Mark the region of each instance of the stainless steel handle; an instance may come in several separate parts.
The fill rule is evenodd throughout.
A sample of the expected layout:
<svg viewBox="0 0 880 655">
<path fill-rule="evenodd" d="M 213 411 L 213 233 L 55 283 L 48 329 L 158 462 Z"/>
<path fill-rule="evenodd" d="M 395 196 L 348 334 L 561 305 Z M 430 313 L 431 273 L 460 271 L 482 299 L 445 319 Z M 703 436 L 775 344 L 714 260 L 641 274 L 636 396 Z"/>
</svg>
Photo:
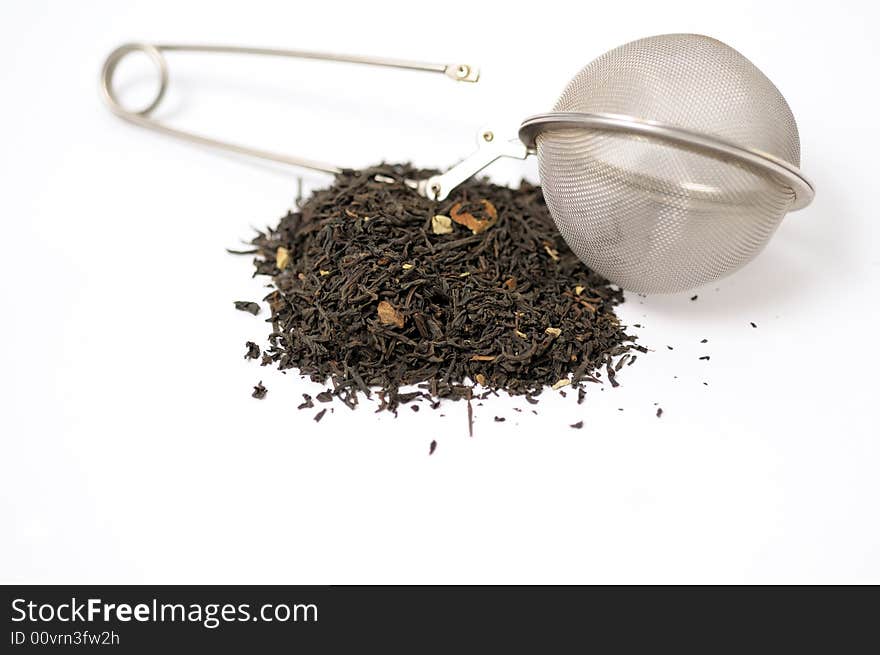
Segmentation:
<svg viewBox="0 0 880 655">
<path fill-rule="evenodd" d="M 442 174 L 433 176 L 425 180 L 413 181 L 408 180 L 407 184 L 424 197 L 436 200 L 444 200 L 452 190 L 477 173 L 501 157 L 523 159 L 534 152 L 518 139 L 508 141 L 497 139 L 494 131 L 488 128 L 484 128 L 478 132 L 477 140 L 478 144 L 478 150 Z"/>
<path fill-rule="evenodd" d="M 436 64 L 397 59 L 334 54 L 298 50 L 209 45 L 128 43 L 117 48 L 109 54 L 103 65 L 100 80 L 102 97 L 112 112 L 121 118 L 134 124 L 195 143 L 222 149 L 240 154 L 334 174 L 342 171 L 340 167 L 327 163 L 300 157 L 291 156 L 223 141 L 169 126 L 151 117 L 151 113 L 159 106 L 166 92 L 169 80 L 168 64 L 162 52 L 186 52 L 259 55 L 330 61 L 439 73 L 457 81 L 476 82 L 479 78 L 479 68 L 466 64 Z M 124 108 L 113 89 L 113 76 L 120 61 L 131 52 L 143 52 L 154 62 L 160 77 L 159 87 L 155 97 L 147 106 L 139 110 L 131 110 Z"/>
</svg>

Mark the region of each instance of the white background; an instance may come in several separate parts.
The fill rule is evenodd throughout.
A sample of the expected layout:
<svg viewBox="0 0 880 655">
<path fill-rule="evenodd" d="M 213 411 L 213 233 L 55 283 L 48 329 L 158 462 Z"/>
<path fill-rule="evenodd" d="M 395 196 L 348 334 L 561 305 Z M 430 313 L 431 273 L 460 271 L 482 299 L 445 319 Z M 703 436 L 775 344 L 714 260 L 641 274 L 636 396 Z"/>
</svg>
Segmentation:
<svg viewBox="0 0 880 655">
<path fill-rule="evenodd" d="M 4 3 L 0 20 L 0 134 L 2 434 L 0 457 L 0 581 L 38 582 L 313 583 L 503 582 L 880 582 L 877 368 L 878 278 L 878 14 L 872 3 L 672 2 L 582 3 L 366 2 L 151 2 Z M 172 90 L 158 115 L 182 127 L 355 167 L 384 159 L 445 167 L 471 151 L 475 131 L 488 122 L 511 137 L 523 116 L 550 109 L 566 81 L 593 57 L 632 38 L 667 32 L 701 32 L 726 41 L 750 58 L 782 89 L 800 124 L 804 169 L 818 187 L 814 205 L 787 218 L 766 251 L 741 273 L 689 295 L 629 299 L 619 312 L 625 322 L 642 323 L 641 342 L 655 350 L 623 372 L 618 390 L 592 388 L 584 406 L 546 393 L 535 417 L 523 401 L 497 400 L 476 408 L 475 436 L 468 439 L 464 404 L 446 404 L 442 413 L 401 411 L 399 418 L 338 407 L 318 425 L 294 406 L 316 385 L 243 361 L 244 342 L 269 333 L 260 319 L 232 310 L 232 299 L 261 299 L 264 281 L 252 280 L 250 260 L 223 252 L 282 215 L 294 198 L 296 171 L 219 155 L 132 127 L 109 114 L 96 93 L 99 67 L 110 49 L 128 40 L 236 43 L 480 63 L 484 77 L 478 85 L 457 85 L 437 76 L 312 62 L 170 55 Z M 536 175 L 533 162 L 500 164 L 490 171 L 501 181 Z M 270 390 L 263 402 L 250 398 L 251 386 L 262 379 Z M 323 184 L 328 178 L 305 173 L 305 184 Z"/>
</svg>

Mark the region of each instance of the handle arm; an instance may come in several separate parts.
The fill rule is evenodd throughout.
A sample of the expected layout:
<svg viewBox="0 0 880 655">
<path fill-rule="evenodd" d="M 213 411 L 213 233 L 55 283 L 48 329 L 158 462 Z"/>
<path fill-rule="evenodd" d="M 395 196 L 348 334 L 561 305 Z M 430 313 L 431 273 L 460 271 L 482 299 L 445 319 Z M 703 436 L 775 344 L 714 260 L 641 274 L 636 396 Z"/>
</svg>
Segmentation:
<svg viewBox="0 0 880 655">
<path fill-rule="evenodd" d="M 451 191 L 501 157 L 524 159 L 533 152 L 518 139 L 508 141 L 497 139 L 493 131 L 489 129 L 483 129 L 478 134 L 477 140 L 479 146 L 478 150 L 442 174 L 433 176 L 427 179 L 416 181 L 411 180 L 406 183 L 424 197 L 436 200 L 445 200 Z"/>
<path fill-rule="evenodd" d="M 479 68 L 466 64 L 433 64 L 406 60 L 323 53 L 307 51 L 233 46 L 129 43 L 119 47 L 109 54 L 103 65 L 100 79 L 102 96 L 111 111 L 117 116 L 134 124 L 195 143 L 294 166 L 307 168 L 333 174 L 340 172 L 341 168 L 331 164 L 231 143 L 169 126 L 151 117 L 151 113 L 159 106 L 167 89 L 169 79 L 168 66 L 162 52 L 188 52 L 274 56 L 331 61 L 440 73 L 456 81 L 475 82 L 479 79 Z M 113 86 L 113 79 L 117 66 L 123 58 L 133 52 L 143 52 L 154 62 L 160 77 L 158 90 L 153 100 L 145 107 L 139 110 L 129 110 L 120 103 Z"/>
</svg>

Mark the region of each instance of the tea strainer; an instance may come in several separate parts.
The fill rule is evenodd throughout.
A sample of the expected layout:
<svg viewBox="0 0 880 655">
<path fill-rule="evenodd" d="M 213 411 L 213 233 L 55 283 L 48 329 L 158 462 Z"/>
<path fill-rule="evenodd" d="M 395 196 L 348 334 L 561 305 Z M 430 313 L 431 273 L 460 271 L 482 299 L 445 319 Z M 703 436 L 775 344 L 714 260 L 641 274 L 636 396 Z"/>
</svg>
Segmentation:
<svg viewBox="0 0 880 655">
<path fill-rule="evenodd" d="M 574 253 L 591 268 L 622 288 L 641 293 L 666 293 L 690 289 L 730 274 L 758 255 L 788 212 L 808 206 L 814 195 L 812 184 L 801 174 L 799 137 L 795 120 L 783 96 L 766 76 L 736 50 L 714 39 L 702 35 L 674 34 L 643 38 L 611 50 L 586 66 L 569 82 L 551 113 L 532 116 L 521 124 L 518 141 L 498 140 L 491 129 L 479 132 L 480 149 L 442 175 L 409 183 L 419 194 L 442 200 L 458 185 L 500 157 L 522 158 L 536 153 L 544 195 L 556 226 Z M 130 44 L 113 51 L 105 63 L 101 79 L 103 96 L 115 114 L 135 123 L 204 144 L 328 172 L 339 172 L 335 166 L 229 144 L 169 127 L 149 117 L 167 87 L 168 74 L 162 50 L 182 50 L 304 57 L 439 72 L 459 81 L 477 81 L 478 69 L 464 64 L 435 65 L 404 61 L 249 48 Z M 161 77 L 159 95 L 146 109 L 134 113 L 123 108 L 112 89 L 112 76 L 120 59 L 133 50 L 147 53 L 157 64 Z"/>
</svg>

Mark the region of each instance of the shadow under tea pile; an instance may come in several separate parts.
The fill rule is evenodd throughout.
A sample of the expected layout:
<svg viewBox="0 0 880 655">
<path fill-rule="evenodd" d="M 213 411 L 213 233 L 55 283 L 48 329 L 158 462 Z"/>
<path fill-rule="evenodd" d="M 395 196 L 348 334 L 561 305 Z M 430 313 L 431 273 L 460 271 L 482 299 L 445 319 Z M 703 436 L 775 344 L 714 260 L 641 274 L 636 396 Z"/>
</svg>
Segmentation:
<svg viewBox="0 0 880 655">
<path fill-rule="evenodd" d="M 518 190 L 473 179 L 456 189 L 447 201 L 437 202 L 420 197 L 402 181 L 432 174 L 403 166 L 383 165 L 370 169 L 340 173 L 330 187 L 315 192 L 298 210 L 283 217 L 277 227 L 254 238 L 256 274 L 271 276 L 274 289 L 267 297 L 273 330 L 261 362 L 295 369 L 321 383 L 331 380 L 334 394 L 354 408 L 360 395 L 378 391 L 381 409 L 392 409 L 416 398 L 470 398 L 474 382 L 485 389 L 535 395 L 548 386 L 556 388 L 595 379 L 602 367 L 615 385 L 612 358 L 643 347 L 635 345 L 612 311 L 624 294 L 576 259 L 556 230 L 539 188 L 523 182 Z M 400 387 L 419 384 L 420 392 L 400 393 Z"/>
</svg>

